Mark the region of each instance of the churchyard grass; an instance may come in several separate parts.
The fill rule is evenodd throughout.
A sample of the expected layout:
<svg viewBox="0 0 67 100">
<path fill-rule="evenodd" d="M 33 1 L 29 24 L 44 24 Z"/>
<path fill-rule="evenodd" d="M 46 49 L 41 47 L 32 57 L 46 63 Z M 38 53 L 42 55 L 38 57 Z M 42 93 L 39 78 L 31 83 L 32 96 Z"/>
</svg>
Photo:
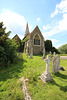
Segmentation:
<svg viewBox="0 0 67 100">
<path fill-rule="evenodd" d="M 22 55 L 18 61 L 17 59 L 17 63 L 9 66 L 8 68 L 0 69 L 0 100 L 24 100 L 24 97 L 23 92 L 21 88 L 22 87 L 22 83 L 17 83 L 20 77 L 21 78 L 23 75 L 26 78 L 30 79 L 28 80 L 30 81 L 26 82 L 27 87 L 30 93 L 32 100 L 67 100 L 67 60 L 65 59 L 61 59 L 60 67 L 61 66 L 63 66 L 66 71 L 59 71 L 61 72 L 54 74 L 56 75 L 52 75 L 53 77 L 54 82 L 53 80 L 53 82 L 49 82 L 45 84 L 39 77 L 40 75 L 41 77 L 41 74 L 45 71 L 46 63 L 45 64 L 43 59 L 42 61 L 42 57 L 41 55 L 35 56 L 33 56 L 33 59 L 30 59 L 30 56 L 27 58 L 26 54 L 22 54 Z M 52 61 L 50 64 L 50 73 L 51 71 Z"/>
</svg>

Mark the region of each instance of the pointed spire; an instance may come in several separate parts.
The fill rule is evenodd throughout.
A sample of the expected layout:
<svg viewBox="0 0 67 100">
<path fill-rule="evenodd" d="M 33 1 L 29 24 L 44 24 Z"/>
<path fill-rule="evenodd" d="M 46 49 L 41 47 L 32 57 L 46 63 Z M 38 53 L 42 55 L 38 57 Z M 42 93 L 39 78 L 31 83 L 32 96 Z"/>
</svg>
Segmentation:
<svg viewBox="0 0 67 100">
<path fill-rule="evenodd" d="M 28 34 L 29 34 L 29 32 L 28 21 L 26 25 L 25 36 Z"/>
</svg>

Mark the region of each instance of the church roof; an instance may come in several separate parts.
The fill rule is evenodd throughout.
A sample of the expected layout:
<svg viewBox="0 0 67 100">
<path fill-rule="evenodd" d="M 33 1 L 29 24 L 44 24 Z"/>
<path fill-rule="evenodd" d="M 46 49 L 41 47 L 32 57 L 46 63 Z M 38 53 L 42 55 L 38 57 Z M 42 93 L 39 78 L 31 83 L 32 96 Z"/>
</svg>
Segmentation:
<svg viewBox="0 0 67 100">
<path fill-rule="evenodd" d="M 20 41 L 21 40 L 17 34 L 11 39 L 16 39 L 17 37 Z"/>
<path fill-rule="evenodd" d="M 38 30 L 41 34 L 41 32 L 38 26 L 36 26 L 32 32 L 26 35 L 27 37 L 26 41 L 27 40 L 28 40 L 35 30 Z"/>
</svg>

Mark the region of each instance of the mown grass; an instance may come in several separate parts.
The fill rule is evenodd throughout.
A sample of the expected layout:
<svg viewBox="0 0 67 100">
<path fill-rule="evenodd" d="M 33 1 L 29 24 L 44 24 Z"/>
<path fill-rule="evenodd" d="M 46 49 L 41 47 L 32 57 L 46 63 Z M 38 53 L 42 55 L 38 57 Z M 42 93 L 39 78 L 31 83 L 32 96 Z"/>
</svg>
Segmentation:
<svg viewBox="0 0 67 100">
<path fill-rule="evenodd" d="M 55 81 L 51 82 L 46 83 L 46 84 L 41 81 L 39 77 L 45 70 L 46 64 L 42 59 L 42 56 L 41 55 L 35 56 L 33 56 L 33 59 L 31 59 L 24 54 L 22 55 L 24 56 L 19 57 L 22 59 L 18 59 L 16 64 L 11 65 L 7 68 L 1 69 L 0 72 L 0 100 L 24 100 L 24 97 L 22 89 L 21 90 L 22 84 L 20 83 L 18 84 L 17 82 L 19 79 L 20 78 L 23 76 L 26 78 L 30 79 L 28 80 L 30 81 L 26 82 L 28 89 L 30 92 L 30 94 L 32 98 L 32 100 L 67 100 L 67 60 L 61 59 L 61 63 L 60 66 L 63 66 L 65 70 L 66 71 L 61 71 L 58 73 L 54 75 L 51 76 L 53 76 L 53 80 Z M 50 71 L 51 73 L 51 69 L 52 63 L 50 63 Z"/>
</svg>

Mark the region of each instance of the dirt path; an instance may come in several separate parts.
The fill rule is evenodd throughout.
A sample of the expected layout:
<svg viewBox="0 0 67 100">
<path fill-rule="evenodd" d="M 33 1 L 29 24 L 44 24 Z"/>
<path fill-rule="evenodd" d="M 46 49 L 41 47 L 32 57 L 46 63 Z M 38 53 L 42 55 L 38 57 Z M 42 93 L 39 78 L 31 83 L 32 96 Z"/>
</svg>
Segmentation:
<svg viewBox="0 0 67 100">
<path fill-rule="evenodd" d="M 61 59 L 67 59 L 67 56 L 60 56 Z"/>
</svg>

